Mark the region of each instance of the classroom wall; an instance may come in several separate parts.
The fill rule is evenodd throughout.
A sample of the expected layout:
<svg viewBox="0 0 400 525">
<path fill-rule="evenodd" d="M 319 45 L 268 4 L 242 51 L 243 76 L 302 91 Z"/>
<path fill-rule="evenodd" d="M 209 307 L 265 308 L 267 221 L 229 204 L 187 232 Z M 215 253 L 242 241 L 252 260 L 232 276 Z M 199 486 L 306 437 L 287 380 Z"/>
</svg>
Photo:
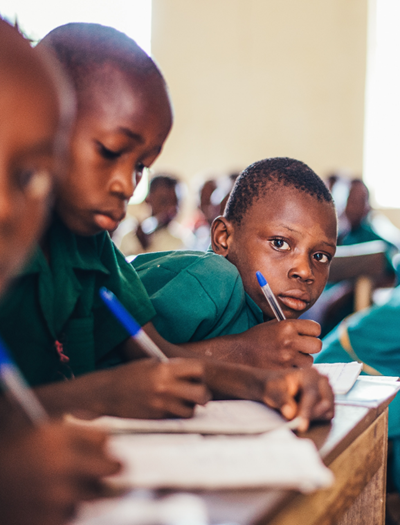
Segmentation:
<svg viewBox="0 0 400 525">
<path fill-rule="evenodd" d="M 290 156 L 304 160 L 322 176 L 339 166 L 361 174 L 362 167 L 367 26 L 367 0 L 153 0 L 152 53 L 164 73 L 169 86 L 175 110 L 175 121 L 173 131 L 155 168 L 173 170 L 183 177 L 191 179 L 198 172 L 205 169 L 228 170 L 240 169 L 258 159 L 270 156 Z"/>
</svg>

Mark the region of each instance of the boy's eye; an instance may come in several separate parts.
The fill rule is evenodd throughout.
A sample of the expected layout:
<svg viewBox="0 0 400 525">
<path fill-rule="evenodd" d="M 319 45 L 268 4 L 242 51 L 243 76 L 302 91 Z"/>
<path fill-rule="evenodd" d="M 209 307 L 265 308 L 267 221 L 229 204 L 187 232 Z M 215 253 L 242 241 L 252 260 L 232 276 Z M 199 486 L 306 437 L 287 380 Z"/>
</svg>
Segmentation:
<svg viewBox="0 0 400 525">
<path fill-rule="evenodd" d="M 281 251 L 289 251 L 290 249 L 290 247 L 288 243 L 282 239 L 273 239 L 271 242 L 273 247 L 278 250 Z"/>
<path fill-rule="evenodd" d="M 99 151 L 102 157 L 106 159 L 107 160 L 114 160 L 120 157 L 122 153 L 121 151 L 115 151 L 105 147 L 102 143 L 98 143 Z"/>
<path fill-rule="evenodd" d="M 144 164 L 139 162 L 136 166 L 135 169 L 136 176 L 141 178 L 143 174 L 143 172 L 146 167 Z"/>
<path fill-rule="evenodd" d="M 44 168 L 32 168 L 30 169 L 23 169 L 18 172 L 16 178 L 19 189 L 27 196 L 31 198 L 41 198 L 48 194 L 52 185 L 52 176 L 49 170 Z"/>
<path fill-rule="evenodd" d="M 314 259 L 317 260 L 317 261 L 325 264 L 330 262 L 331 258 L 327 255 L 323 253 L 318 253 L 314 254 Z"/>
</svg>

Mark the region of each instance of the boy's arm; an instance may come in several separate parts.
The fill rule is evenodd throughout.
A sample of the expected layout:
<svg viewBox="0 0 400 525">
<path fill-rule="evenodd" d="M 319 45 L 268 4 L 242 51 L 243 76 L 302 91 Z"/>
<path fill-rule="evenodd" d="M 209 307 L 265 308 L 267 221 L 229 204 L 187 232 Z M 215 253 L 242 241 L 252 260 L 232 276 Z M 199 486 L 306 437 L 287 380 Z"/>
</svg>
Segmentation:
<svg viewBox="0 0 400 525">
<path fill-rule="evenodd" d="M 152 323 L 148 323 L 143 327 L 146 332 L 165 352 L 167 356 L 194 357 L 211 357 L 217 360 L 272 370 L 292 367 L 303 368 L 308 368 L 312 366 L 314 360 L 310 354 L 318 353 L 321 349 L 322 344 L 319 338 L 320 332 L 320 325 L 314 321 L 306 320 L 287 320 L 280 322 L 273 320 L 253 327 L 246 331 L 238 334 L 222 336 L 210 339 L 176 345 L 169 343 L 159 335 Z M 129 360 L 144 357 L 141 350 L 132 339 L 127 339 L 122 346 L 123 355 Z"/>
<path fill-rule="evenodd" d="M 318 419 L 330 420 L 333 416 L 333 395 L 327 379 L 312 369 L 306 370 L 293 370 L 295 369 L 268 371 L 253 367 L 205 357 L 202 361 L 205 367 L 205 381 L 215 399 L 245 399 L 263 402 L 280 410 L 285 417 L 291 418 L 297 415 L 303 416 L 305 420 Z M 193 357 L 193 352 L 184 345 L 174 345 L 164 340 L 157 332 L 150 322 L 144 328 L 147 333 L 168 356 Z M 126 343 L 132 350 L 131 357 L 138 357 L 140 352 L 132 340 Z M 225 338 L 215 338 L 216 342 Z"/>
<path fill-rule="evenodd" d="M 143 359 L 138 361 L 116 367 L 87 374 L 72 380 L 43 386 L 35 388 L 36 394 L 48 412 L 55 417 L 70 412 L 78 412 L 89 417 L 104 415 L 123 417 L 154 419 L 168 417 L 192 417 L 196 403 L 203 405 L 212 397 L 204 383 L 205 367 L 198 359 L 173 359 L 166 363 L 161 363 L 153 359 Z"/>
</svg>

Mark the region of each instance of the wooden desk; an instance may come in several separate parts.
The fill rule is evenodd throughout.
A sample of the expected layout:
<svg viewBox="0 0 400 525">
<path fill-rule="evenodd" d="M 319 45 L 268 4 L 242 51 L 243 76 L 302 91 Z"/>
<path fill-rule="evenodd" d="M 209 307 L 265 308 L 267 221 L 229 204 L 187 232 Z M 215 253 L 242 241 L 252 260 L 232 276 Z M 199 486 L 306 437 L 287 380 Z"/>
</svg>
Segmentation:
<svg viewBox="0 0 400 525">
<path fill-rule="evenodd" d="M 369 525 L 384 524 L 385 508 L 387 440 L 387 407 L 392 397 L 384 401 L 376 408 L 368 408 L 357 406 L 337 406 L 335 417 L 331 424 L 314 425 L 305 436 L 314 440 L 325 463 L 335 473 L 335 483 L 330 489 L 322 490 L 310 495 L 305 495 L 294 492 L 267 490 L 214 492 L 200 494 L 207 505 L 212 523 L 233 523 L 241 525 L 249 524 L 260 525 L 264 524 L 279 525 L 327 525 L 331 524 L 348 525 L 352 524 Z"/>
<path fill-rule="evenodd" d="M 380 391 L 381 401 L 374 407 L 337 405 L 335 418 L 330 424 L 315 424 L 305 435 L 315 442 L 325 463 L 335 473 L 335 482 L 331 488 L 306 495 L 293 491 L 271 489 L 215 491 L 196 492 L 207 507 L 210 525 L 334 525 L 384 525 L 385 512 L 386 466 L 387 444 L 387 406 L 394 396 L 393 387 L 384 386 Z M 92 507 L 99 505 L 92 516 L 100 517 L 111 508 L 120 505 L 118 499 L 88 505 Z M 363 391 L 371 401 L 376 399 L 378 386 L 364 382 Z M 86 525 L 113 523 L 112 519 L 107 521 L 85 521 Z M 154 495 L 156 499 L 176 492 L 168 491 L 160 491 Z M 79 520 L 74 525 L 82 525 Z"/>
</svg>

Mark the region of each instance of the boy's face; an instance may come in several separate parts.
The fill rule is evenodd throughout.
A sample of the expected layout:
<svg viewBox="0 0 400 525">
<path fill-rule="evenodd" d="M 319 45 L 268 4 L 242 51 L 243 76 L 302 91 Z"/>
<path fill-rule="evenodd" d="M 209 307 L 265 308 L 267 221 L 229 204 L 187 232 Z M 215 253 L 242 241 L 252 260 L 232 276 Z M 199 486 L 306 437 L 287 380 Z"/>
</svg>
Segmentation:
<svg viewBox="0 0 400 525">
<path fill-rule="evenodd" d="M 336 215 L 332 205 L 325 202 L 319 202 L 316 198 L 292 188 L 282 186 L 278 190 L 270 192 L 267 197 L 255 201 L 244 217 L 240 226 L 232 224 L 224 218 L 217 218 L 213 226 L 213 250 L 223 255 L 238 268 L 246 291 L 268 318 L 275 318 L 257 282 L 256 272 L 260 271 L 267 280 L 284 313 L 287 318 L 297 318 L 313 305 L 323 290 L 328 278 L 330 263 L 336 251 Z"/>
<path fill-rule="evenodd" d="M 56 159 L 57 141 L 60 137 L 57 133 L 59 118 L 59 109 L 58 96 L 43 65 L 37 58 L 26 42 L 13 31 L 8 35 L 10 28 L 4 27 L 5 32 L 0 39 L 0 277 L 0 292 L 2 292 L 9 278 L 19 270 L 42 230 L 49 206 L 49 195 L 52 189 Z M 5 35 L 8 42 L 1 41 Z M 8 52 L 8 61 L 3 59 Z"/>
<path fill-rule="evenodd" d="M 68 177 L 61 186 L 57 199 L 56 208 L 64 223 L 75 233 L 82 235 L 94 235 L 104 230 L 113 231 L 124 217 L 129 200 L 133 193 L 144 167 L 149 167 L 158 156 L 172 124 L 172 114 L 167 94 L 161 80 L 153 75 L 141 80 L 129 76 L 108 65 L 105 70 L 106 83 L 94 82 L 84 102 L 80 101 L 77 124 L 72 139 L 72 160 Z"/>
</svg>

